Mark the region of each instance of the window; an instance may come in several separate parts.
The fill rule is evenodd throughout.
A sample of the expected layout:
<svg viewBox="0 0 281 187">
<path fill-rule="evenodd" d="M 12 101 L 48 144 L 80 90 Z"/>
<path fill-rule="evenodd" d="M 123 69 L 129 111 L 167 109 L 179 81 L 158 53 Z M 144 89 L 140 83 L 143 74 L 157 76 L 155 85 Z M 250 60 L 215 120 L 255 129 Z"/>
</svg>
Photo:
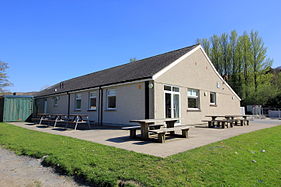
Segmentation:
<svg viewBox="0 0 281 187">
<path fill-rule="evenodd" d="M 199 98 L 200 100 L 199 94 L 199 90 L 193 89 L 188 89 L 188 108 L 191 109 L 199 109 L 200 107 L 199 108 L 200 103 Z"/>
<path fill-rule="evenodd" d="M 97 93 L 95 92 L 90 92 L 89 95 L 89 110 L 96 110 L 96 103 Z"/>
<path fill-rule="evenodd" d="M 216 105 L 216 93 L 214 92 L 210 92 L 210 105 Z"/>
<path fill-rule="evenodd" d="M 168 86 L 164 85 L 164 90 L 167 91 L 171 91 L 171 86 Z"/>
<path fill-rule="evenodd" d="M 81 94 L 76 94 L 75 97 L 75 110 L 81 110 Z"/>
<path fill-rule="evenodd" d="M 175 87 L 164 85 L 164 90 L 166 91 L 179 92 L 179 88 L 177 87 Z"/>
<path fill-rule="evenodd" d="M 59 106 L 58 105 L 58 102 L 59 98 L 60 97 L 57 96 L 53 97 L 54 108 L 55 107 Z"/>
<path fill-rule="evenodd" d="M 114 89 L 111 89 L 107 90 L 107 109 L 116 109 L 116 90 Z"/>
</svg>

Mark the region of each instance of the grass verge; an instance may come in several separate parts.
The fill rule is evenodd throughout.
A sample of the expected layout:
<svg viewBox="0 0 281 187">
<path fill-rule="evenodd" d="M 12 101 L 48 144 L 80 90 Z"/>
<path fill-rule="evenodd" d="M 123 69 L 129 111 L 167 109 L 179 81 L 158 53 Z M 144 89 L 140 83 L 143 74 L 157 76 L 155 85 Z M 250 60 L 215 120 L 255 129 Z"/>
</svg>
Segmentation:
<svg viewBox="0 0 281 187">
<path fill-rule="evenodd" d="M 277 186 L 281 184 L 281 161 L 280 157 L 281 153 L 281 126 L 265 129 L 242 135 L 185 152 L 165 158 L 161 158 L 133 152 L 63 136 L 54 135 L 30 130 L 18 127 L 4 123 L 0 123 L 0 146 L 14 151 L 20 155 L 26 155 L 38 158 L 44 157 L 44 164 L 51 166 L 62 173 L 66 174 L 87 182 L 92 185 L 103 186 L 198 186 L 206 185 L 213 186 L 247 186 L 260 185 Z"/>
</svg>

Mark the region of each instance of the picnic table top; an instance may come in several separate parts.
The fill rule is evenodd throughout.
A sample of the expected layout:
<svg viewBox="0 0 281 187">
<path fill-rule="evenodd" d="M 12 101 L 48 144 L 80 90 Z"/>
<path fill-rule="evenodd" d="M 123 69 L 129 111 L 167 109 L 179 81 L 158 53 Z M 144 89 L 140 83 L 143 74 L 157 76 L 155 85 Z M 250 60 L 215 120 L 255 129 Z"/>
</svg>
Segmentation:
<svg viewBox="0 0 281 187">
<path fill-rule="evenodd" d="M 244 117 L 244 116 L 248 117 L 248 115 L 227 115 L 224 117 Z"/>
<path fill-rule="evenodd" d="M 248 117 L 248 115 L 207 115 L 204 117 L 246 117 L 244 116 Z"/>
<path fill-rule="evenodd" d="M 204 117 L 225 117 L 225 115 L 207 115 Z"/>
<path fill-rule="evenodd" d="M 89 115 L 83 114 L 68 114 L 70 115 L 66 114 L 47 114 L 39 113 L 36 115 L 41 116 L 82 116 L 80 117 L 85 116 L 85 117 Z"/>
<path fill-rule="evenodd" d="M 145 123 L 152 123 L 162 121 L 166 121 L 164 122 L 171 121 L 177 121 L 180 119 L 178 118 L 166 118 L 162 119 L 149 119 L 135 120 L 130 120 L 130 122 Z"/>
</svg>

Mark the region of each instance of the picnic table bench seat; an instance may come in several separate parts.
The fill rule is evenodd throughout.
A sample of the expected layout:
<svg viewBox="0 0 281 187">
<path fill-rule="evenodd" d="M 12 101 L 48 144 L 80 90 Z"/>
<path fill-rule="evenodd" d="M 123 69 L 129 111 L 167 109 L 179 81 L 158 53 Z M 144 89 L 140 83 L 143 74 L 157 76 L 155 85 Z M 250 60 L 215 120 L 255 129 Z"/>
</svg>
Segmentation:
<svg viewBox="0 0 281 187">
<path fill-rule="evenodd" d="M 83 124 L 87 124 L 90 130 L 90 121 L 88 117 L 88 115 L 74 114 L 66 115 L 68 114 L 40 114 L 41 117 L 40 118 L 36 117 L 31 119 L 34 121 L 39 121 L 39 125 L 41 125 L 43 121 L 44 122 L 54 122 L 54 127 L 56 127 L 58 123 L 66 123 L 65 128 L 67 128 L 67 125 L 70 124 L 75 124 L 75 125 L 74 129 L 76 130 L 78 125 Z"/>
<path fill-rule="evenodd" d="M 244 119 L 243 117 L 243 119 L 241 118 L 239 119 L 234 119 L 235 123 L 234 121 L 235 125 L 239 125 L 237 124 L 240 123 L 240 126 L 248 125 L 247 126 L 249 125 L 249 120 L 248 119 Z"/>
<path fill-rule="evenodd" d="M 86 120 L 85 118 L 84 120 L 82 116 L 80 119 L 76 117 L 75 119 L 74 117 L 74 120 L 65 121 L 66 123 L 66 129 L 68 125 L 69 124 L 75 124 L 74 130 L 75 129 L 76 130 L 78 125 L 83 124 L 87 124 L 89 129 L 90 129 L 90 122 L 88 118 L 88 116 L 86 116 Z"/>
<path fill-rule="evenodd" d="M 202 122 L 208 122 L 208 126 L 209 128 L 217 126 L 218 127 L 220 127 L 225 128 L 225 127 L 229 128 L 229 125 L 232 129 L 234 123 L 236 123 L 235 120 L 227 119 L 223 119 L 219 120 L 202 120 Z M 216 123 L 218 124 L 215 124 Z"/>
<path fill-rule="evenodd" d="M 183 127 L 179 127 L 165 128 L 159 129 L 149 130 L 149 132 L 152 132 L 158 135 L 158 140 L 160 143 L 164 143 L 166 138 L 166 134 L 168 133 L 172 133 L 172 134 L 177 130 L 181 130 L 182 132 L 182 136 L 186 138 L 188 138 L 188 135 L 189 127 L 185 126 L 181 126 Z"/>
<path fill-rule="evenodd" d="M 128 127 L 123 127 L 122 130 L 129 130 L 130 132 L 130 136 L 131 138 L 135 138 L 136 136 L 136 131 L 141 129 L 141 126 L 132 126 Z M 156 129 L 158 129 L 162 126 L 164 126 L 164 124 L 152 124 L 154 125 L 149 125 L 149 129 L 151 130 Z"/>
<path fill-rule="evenodd" d="M 131 138 L 135 138 L 136 136 L 136 130 L 140 130 L 142 128 L 139 126 L 131 126 L 129 127 L 123 127 L 122 130 L 129 130 L 130 132 L 130 136 Z"/>
</svg>

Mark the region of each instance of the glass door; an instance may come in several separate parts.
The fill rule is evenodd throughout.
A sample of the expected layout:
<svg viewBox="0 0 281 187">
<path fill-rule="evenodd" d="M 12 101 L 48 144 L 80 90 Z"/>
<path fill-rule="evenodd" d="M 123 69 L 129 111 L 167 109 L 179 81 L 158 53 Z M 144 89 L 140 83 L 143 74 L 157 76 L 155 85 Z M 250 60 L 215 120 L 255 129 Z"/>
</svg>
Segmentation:
<svg viewBox="0 0 281 187">
<path fill-rule="evenodd" d="M 173 93 L 173 116 L 172 114 L 173 118 L 179 118 L 179 111 L 180 113 L 179 106 L 180 108 L 179 104 L 180 100 L 179 102 L 179 94 L 177 93 Z"/>
<path fill-rule="evenodd" d="M 168 118 L 179 118 L 180 116 L 180 97 L 179 88 L 177 87 L 168 86 L 164 86 L 165 100 L 165 117 Z M 176 122 L 179 123 L 179 122 L 180 121 Z"/>
<path fill-rule="evenodd" d="M 171 101 L 172 101 L 171 97 L 171 93 L 165 93 L 165 117 L 167 118 L 171 118 L 172 116 L 172 108 L 171 108 L 172 106 Z"/>
</svg>

